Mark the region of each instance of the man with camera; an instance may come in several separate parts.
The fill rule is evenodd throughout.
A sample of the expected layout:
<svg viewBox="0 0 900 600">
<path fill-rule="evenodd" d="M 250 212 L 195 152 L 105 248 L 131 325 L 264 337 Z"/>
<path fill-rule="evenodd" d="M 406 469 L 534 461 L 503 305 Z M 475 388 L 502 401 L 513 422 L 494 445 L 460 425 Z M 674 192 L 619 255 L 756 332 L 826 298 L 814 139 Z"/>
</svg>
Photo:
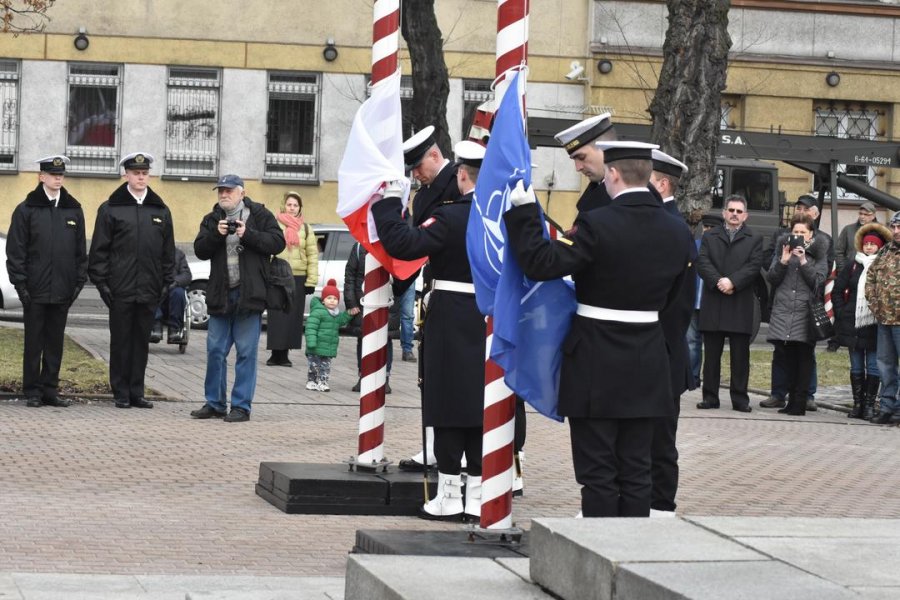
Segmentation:
<svg viewBox="0 0 900 600">
<path fill-rule="evenodd" d="M 211 212 L 204 217 L 193 246 L 197 258 L 212 261 L 207 289 L 207 308 L 210 315 L 207 338 L 207 367 L 204 387 L 205 405 L 190 415 L 199 419 L 222 418 L 227 422 L 249 421 L 257 374 L 257 355 L 262 313 L 266 307 L 267 283 L 265 277 L 270 256 L 281 252 L 287 243 L 274 215 L 263 205 L 245 196 L 243 179 L 230 173 L 221 177 L 213 189 L 217 191 L 218 201 Z M 233 344 L 236 349 L 235 378 L 231 396 L 231 412 L 227 411 L 227 357 Z"/>
<path fill-rule="evenodd" d="M 125 180 L 98 209 L 89 257 L 88 274 L 109 309 L 110 349 L 110 383 L 117 408 L 152 408 L 153 404 L 144 398 L 144 380 L 151 331 L 157 306 L 171 284 L 174 264 L 174 239 L 171 213 L 163 201 L 149 186 L 149 170 L 154 158 L 149 153 L 137 152 L 121 158 L 120 167 L 124 168 Z"/>
</svg>

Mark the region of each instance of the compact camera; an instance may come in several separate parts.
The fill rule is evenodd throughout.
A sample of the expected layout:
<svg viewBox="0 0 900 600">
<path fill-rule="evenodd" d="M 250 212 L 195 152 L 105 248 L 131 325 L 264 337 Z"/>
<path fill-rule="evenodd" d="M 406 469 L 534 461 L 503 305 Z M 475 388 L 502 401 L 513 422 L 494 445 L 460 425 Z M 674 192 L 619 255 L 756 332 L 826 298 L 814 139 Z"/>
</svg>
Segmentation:
<svg viewBox="0 0 900 600">
<path fill-rule="evenodd" d="M 802 247 L 805 242 L 803 235 L 791 234 L 788 239 L 788 245 L 791 250 L 798 247 Z"/>
<path fill-rule="evenodd" d="M 226 224 L 227 228 L 227 232 L 230 236 L 231 235 L 235 234 L 238 226 L 238 222 L 235 220 L 228 220 Z"/>
</svg>

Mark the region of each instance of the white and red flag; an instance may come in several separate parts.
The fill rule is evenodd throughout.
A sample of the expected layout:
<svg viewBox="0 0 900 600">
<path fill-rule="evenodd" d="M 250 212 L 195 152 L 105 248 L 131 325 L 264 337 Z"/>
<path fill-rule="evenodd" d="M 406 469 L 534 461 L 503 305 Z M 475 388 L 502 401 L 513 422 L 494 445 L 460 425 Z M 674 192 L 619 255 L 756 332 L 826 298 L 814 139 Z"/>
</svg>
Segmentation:
<svg viewBox="0 0 900 600">
<path fill-rule="evenodd" d="M 404 171 L 400 86 L 401 75 L 398 69 L 394 74 L 372 85 L 370 97 L 364 102 L 355 115 L 338 174 L 338 199 L 337 212 L 348 227 L 352 235 L 397 279 L 407 279 L 419 269 L 426 259 L 411 261 L 397 260 L 388 255 L 379 240 L 370 210 L 371 203 L 380 199 L 382 190 L 387 182 L 398 180 L 403 182 L 403 200 L 404 209 L 408 201 L 410 185 Z"/>
</svg>

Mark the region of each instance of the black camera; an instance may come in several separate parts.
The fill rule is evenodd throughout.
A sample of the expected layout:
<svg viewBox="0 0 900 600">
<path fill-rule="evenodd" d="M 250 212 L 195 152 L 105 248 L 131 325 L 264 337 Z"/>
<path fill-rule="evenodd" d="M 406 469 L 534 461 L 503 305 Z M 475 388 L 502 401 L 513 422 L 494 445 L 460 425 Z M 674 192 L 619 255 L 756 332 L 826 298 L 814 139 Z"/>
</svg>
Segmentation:
<svg viewBox="0 0 900 600">
<path fill-rule="evenodd" d="M 227 232 L 230 236 L 231 235 L 235 234 L 238 226 L 238 222 L 235 220 L 228 220 L 226 224 L 227 228 Z"/>
<path fill-rule="evenodd" d="M 795 248 L 800 247 L 804 245 L 805 241 L 804 236 L 796 234 L 791 234 L 788 239 L 788 245 L 791 250 Z"/>
</svg>

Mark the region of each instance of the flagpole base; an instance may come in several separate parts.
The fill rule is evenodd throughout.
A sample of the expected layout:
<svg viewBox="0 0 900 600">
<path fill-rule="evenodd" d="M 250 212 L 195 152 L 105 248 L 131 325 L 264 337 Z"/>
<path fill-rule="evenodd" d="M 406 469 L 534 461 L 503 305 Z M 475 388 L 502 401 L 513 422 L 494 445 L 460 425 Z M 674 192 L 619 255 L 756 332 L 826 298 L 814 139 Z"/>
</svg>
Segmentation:
<svg viewBox="0 0 900 600">
<path fill-rule="evenodd" d="M 350 471 L 357 471 L 371 473 L 380 472 L 387 473 L 389 466 L 393 464 L 393 461 L 383 458 L 379 461 L 361 461 L 356 457 L 350 457 L 347 463 Z"/>
</svg>

